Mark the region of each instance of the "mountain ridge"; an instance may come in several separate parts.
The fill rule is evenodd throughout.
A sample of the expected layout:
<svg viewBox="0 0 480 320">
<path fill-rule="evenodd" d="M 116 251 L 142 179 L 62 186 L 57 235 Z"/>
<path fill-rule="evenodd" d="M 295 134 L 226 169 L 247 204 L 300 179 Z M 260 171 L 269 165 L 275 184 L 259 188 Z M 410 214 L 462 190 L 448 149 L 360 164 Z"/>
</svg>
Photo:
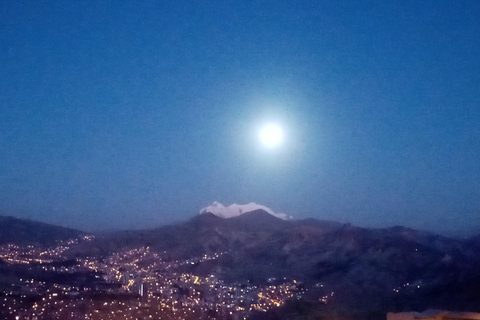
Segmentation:
<svg viewBox="0 0 480 320">
<path fill-rule="evenodd" d="M 20 245 L 52 245 L 58 241 L 71 239 L 87 233 L 78 230 L 32 220 L 18 218 L 4 215 L 0 215 L 0 245 L 3 244 L 10 243 Z"/>
<path fill-rule="evenodd" d="M 480 235 L 467 240 L 451 238 L 425 231 L 398 226 L 387 228 L 364 228 L 342 223 L 316 219 L 288 220 L 278 219 L 262 210 L 258 210 L 227 219 L 208 213 L 195 216 L 182 223 L 143 230 L 123 231 L 110 234 L 98 235 L 91 241 L 69 249 L 65 254 L 70 257 L 97 257 L 101 259 L 114 253 L 137 248 L 147 248 L 162 255 L 165 260 L 185 260 L 206 255 L 210 256 L 221 254 L 218 259 L 185 266 L 187 272 L 205 276 L 213 274 L 227 283 L 265 284 L 280 279 L 294 279 L 309 286 L 312 290 L 303 298 L 307 301 L 318 301 L 321 290 L 313 285 L 320 284 L 335 293 L 335 297 L 328 300 L 337 307 L 368 312 L 374 310 L 395 311 L 404 308 L 442 307 L 461 310 L 480 311 L 480 297 L 476 288 L 480 288 L 480 248 L 479 243 Z M 28 226 L 35 228 L 31 221 Z"/>
</svg>

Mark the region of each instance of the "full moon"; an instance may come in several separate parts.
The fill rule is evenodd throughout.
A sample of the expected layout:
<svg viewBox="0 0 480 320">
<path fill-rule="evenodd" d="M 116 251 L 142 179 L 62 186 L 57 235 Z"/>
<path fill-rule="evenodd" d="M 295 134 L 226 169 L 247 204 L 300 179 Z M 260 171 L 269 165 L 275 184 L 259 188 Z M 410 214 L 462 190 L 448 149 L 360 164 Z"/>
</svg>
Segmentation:
<svg viewBox="0 0 480 320">
<path fill-rule="evenodd" d="M 275 124 L 267 124 L 260 129 L 259 134 L 260 140 L 263 145 L 268 148 L 272 148 L 276 147 L 282 143 L 283 139 L 283 131 L 281 127 L 279 125 Z"/>
</svg>

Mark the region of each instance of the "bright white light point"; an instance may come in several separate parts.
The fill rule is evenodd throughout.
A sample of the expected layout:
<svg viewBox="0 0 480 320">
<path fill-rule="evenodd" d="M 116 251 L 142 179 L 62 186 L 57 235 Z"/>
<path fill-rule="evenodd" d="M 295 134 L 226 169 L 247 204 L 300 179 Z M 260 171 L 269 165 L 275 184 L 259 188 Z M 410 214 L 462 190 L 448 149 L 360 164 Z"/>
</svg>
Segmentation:
<svg viewBox="0 0 480 320">
<path fill-rule="evenodd" d="M 268 124 L 261 128 L 260 133 L 259 131 L 260 137 L 260 139 L 263 145 L 269 148 L 273 148 L 278 146 L 283 140 L 283 132 L 281 127 L 275 124 Z"/>
</svg>

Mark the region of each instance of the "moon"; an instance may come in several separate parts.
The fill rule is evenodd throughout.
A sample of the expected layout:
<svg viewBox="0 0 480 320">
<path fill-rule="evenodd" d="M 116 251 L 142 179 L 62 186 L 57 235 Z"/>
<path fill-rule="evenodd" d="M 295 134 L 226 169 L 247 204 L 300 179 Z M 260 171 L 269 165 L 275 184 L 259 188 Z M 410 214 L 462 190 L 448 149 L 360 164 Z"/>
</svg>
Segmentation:
<svg viewBox="0 0 480 320">
<path fill-rule="evenodd" d="M 282 128 L 277 124 L 270 123 L 263 126 L 259 131 L 259 137 L 262 144 L 263 145 L 268 148 L 274 148 L 279 146 L 282 142 L 284 138 L 284 134 Z"/>
</svg>

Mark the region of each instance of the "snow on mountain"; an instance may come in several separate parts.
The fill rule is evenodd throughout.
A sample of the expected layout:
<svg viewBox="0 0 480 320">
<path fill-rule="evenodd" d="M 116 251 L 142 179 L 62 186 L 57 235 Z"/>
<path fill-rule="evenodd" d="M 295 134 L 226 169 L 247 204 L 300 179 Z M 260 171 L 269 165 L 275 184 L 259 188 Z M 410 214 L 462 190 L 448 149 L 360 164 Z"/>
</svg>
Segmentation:
<svg viewBox="0 0 480 320">
<path fill-rule="evenodd" d="M 284 220 L 288 220 L 292 219 L 292 217 L 282 213 L 276 213 L 271 209 L 265 206 L 257 204 L 253 202 L 244 205 L 240 205 L 235 203 L 226 207 L 222 204 L 216 201 L 214 201 L 211 205 L 204 208 L 200 210 L 200 214 L 207 213 L 211 213 L 219 217 L 224 218 L 230 218 L 239 216 L 245 213 L 250 212 L 257 210 L 262 210 L 277 218 Z"/>
</svg>

